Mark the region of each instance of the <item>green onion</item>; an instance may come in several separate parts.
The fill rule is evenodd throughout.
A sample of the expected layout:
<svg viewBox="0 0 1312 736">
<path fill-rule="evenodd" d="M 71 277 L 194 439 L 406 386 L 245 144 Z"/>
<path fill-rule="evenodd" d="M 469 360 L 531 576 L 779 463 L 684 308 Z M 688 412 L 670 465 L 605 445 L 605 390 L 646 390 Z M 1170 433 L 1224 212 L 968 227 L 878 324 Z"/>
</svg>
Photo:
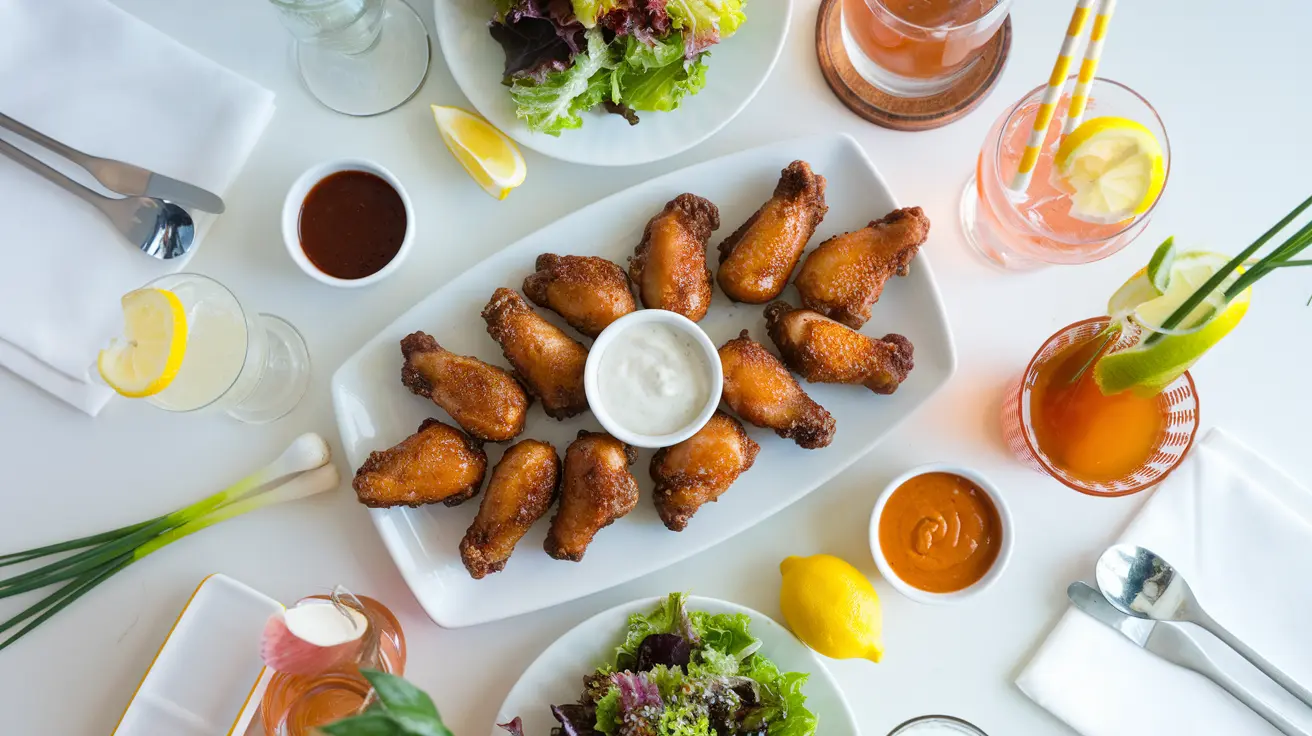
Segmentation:
<svg viewBox="0 0 1312 736">
<path fill-rule="evenodd" d="M 326 442 L 314 432 L 299 436 L 274 462 L 215 494 L 172 513 L 107 532 L 0 556 L 0 568 L 54 555 L 81 550 L 36 569 L 0 580 L 0 600 L 61 583 L 62 587 L 0 624 L 0 634 L 26 623 L 0 645 L 1 651 L 99 584 L 131 564 L 184 537 L 225 520 L 264 507 L 311 496 L 337 487 L 340 481 Z"/>
</svg>

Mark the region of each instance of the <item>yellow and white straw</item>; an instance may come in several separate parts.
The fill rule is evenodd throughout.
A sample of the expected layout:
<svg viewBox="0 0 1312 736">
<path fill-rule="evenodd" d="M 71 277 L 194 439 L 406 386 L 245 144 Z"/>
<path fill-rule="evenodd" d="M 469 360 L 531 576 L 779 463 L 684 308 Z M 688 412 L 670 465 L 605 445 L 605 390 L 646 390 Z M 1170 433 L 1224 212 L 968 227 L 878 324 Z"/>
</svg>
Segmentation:
<svg viewBox="0 0 1312 736">
<path fill-rule="evenodd" d="M 1019 193 L 1028 187 L 1057 104 L 1071 68 L 1073 57 L 1082 37 L 1094 0 L 1077 0 L 1060 53 L 1055 63 L 1018 168 L 1009 188 Z"/>
<path fill-rule="evenodd" d="M 1102 52 L 1109 23 L 1115 8 L 1116 0 L 1100 0 L 1091 32 L 1088 46 L 1078 74 L 1077 83 L 1069 107 L 1062 135 L 1068 135 L 1079 126 L 1086 109 L 1092 84 Z"/>
</svg>

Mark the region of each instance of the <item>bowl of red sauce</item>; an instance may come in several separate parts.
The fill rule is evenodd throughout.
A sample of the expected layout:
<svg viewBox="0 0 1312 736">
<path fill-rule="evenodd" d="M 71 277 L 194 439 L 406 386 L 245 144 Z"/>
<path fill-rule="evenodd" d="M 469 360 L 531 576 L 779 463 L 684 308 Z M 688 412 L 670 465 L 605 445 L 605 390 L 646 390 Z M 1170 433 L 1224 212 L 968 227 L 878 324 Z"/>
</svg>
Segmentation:
<svg viewBox="0 0 1312 736">
<path fill-rule="evenodd" d="M 1011 513 L 998 489 L 979 472 L 957 465 L 937 463 L 911 469 L 891 481 L 877 500 L 870 525 L 870 544 L 879 572 L 896 590 L 914 601 L 932 604 L 960 602 L 987 589 L 999 578 L 1010 561 L 1014 537 Z"/>
<path fill-rule="evenodd" d="M 329 285 L 348 288 L 365 286 L 378 282 L 397 270 L 411 248 L 415 237 L 414 214 L 410 198 L 395 176 L 378 164 L 363 159 L 341 159 L 318 164 L 305 172 L 292 184 L 285 201 L 282 216 L 282 230 L 285 245 L 293 261 L 312 278 Z"/>
</svg>

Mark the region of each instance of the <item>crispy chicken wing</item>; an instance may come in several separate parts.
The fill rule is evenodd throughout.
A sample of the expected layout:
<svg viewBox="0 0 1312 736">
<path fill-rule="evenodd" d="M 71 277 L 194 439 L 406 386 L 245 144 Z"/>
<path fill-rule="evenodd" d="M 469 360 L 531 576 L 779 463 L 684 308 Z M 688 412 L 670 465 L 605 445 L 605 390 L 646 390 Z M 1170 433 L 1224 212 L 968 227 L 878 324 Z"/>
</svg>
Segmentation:
<svg viewBox="0 0 1312 736">
<path fill-rule="evenodd" d="M 547 555 L 559 560 L 580 561 L 597 532 L 630 512 L 638 503 L 639 493 L 636 481 L 628 469 L 636 460 L 636 450 L 608 434 L 580 431 L 576 440 L 569 445 L 565 458 L 560 502 L 544 545 Z"/>
<path fill-rule="evenodd" d="M 434 419 L 427 419 L 419 427 L 417 432 L 388 450 L 372 452 L 356 473 L 352 484 L 361 504 L 374 508 L 404 505 L 413 507 L 441 501 L 448 506 L 455 506 L 476 495 L 482 483 L 487 465 L 487 459 L 480 441 L 470 437 L 458 429 Z"/>
<path fill-rule="evenodd" d="M 769 305 L 765 310 L 769 335 L 789 367 L 810 382 L 860 384 L 879 394 L 892 394 L 914 367 L 912 342 L 900 334 L 889 334 L 880 339 L 869 337 L 810 309 L 796 309 L 781 300 Z"/>
<path fill-rule="evenodd" d="M 638 286 L 644 307 L 674 311 L 693 321 L 699 321 L 705 316 L 712 297 L 711 273 L 706 264 L 706 245 L 712 232 L 720 226 L 719 213 L 715 205 L 702 197 L 685 192 L 667 203 L 664 208 L 647 223 L 642 239 L 630 261 L 630 277 Z"/>
<path fill-rule="evenodd" d="M 433 337 L 423 332 L 415 332 L 401 340 L 400 346 L 405 360 L 401 373 L 402 383 L 414 393 L 428 398 L 448 413 L 469 434 L 481 440 L 497 442 L 511 439 L 523 431 L 530 400 L 521 385 L 505 370 L 472 357 L 457 355 L 442 348 Z"/>
<path fill-rule="evenodd" d="M 828 446 L 835 432 L 835 422 L 829 412 L 809 397 L 781 362 L 763 346 L 750 338 L 747 330 L 743 330 L 739 337 L 726 342 L 719 350 L 724 379 L 722 398 L 739 417 L 753 425 L 774 430 L 779 436 L 792 439 L 803 448 L 812 449 Z"/>
<path fill-rule="evenodd" d="M 592 256 L 559 255 L 545 253 L 536 258 L 536 272 L 525 279 L 523 285 L 524 294 L 536 305 L 550 309 L 563 317 L 568 324 L 586 336 L 595 338 L 610 323 L 636 309 L 636 303 L 626 274 L 620 266 L 603 258 Z"/>
<path fill-rule="evenodd" d="M 554 447 L 549 443 L 527 438 L 508 448 L 494 468 L 477 514 L 460 544 L 460 555 L 471 576 L 478 579 L 503 570 L 516 545 L 536 521 L 545 515 L 556 498 L 559 485 L 561 463 Z"/>
<path fill-rule="evenodd" d="M 751 468 L 760 446 L 748 436 L 740 422 L 726 413 L 717 411 L 705 426 L 692 437 L 671 447 L 658 450 L 651 460 L 650 474 L 655 483 L 654 497 L 657 510 L 666 527 L 673 531 L 682 531 L 699 508 L 704 504 L 716 501 L 742 473 Z"/>
<path fill-rule="evenodd" d="M 516 375 L 532 394 L 541 400 L 546 414 L 557 419 L 564 419 L 579 414 L 587 408 L 583 377 L 588 351 L 585 347 L 536 313 L 518 293 L 509 288 L 498 288 L 482 312 L 489 333 L 501 346 L 505 357 L 513 367 Z"/>
<path fill-rule="evenodd" d="M 905 276 L 909 273 L 909 264 L 927 238 L 930 222 L 919 206 L 897 210 L 859 230 L 829 238 L 808 255 L 794 284 L 801 294 L 803 305 L 855 329 L 859 329 L 870 317 L 872 304 L 878 300 L 887 280 L 894 275 Z"/>
<path fill-rule="evenodd" d="M 728 297 L 735 301 L 758 304 L 767 302 L 777 297 L 787 285 L 807 243 L 826 213 L 824 177 L 813 173 L 806 161 L 795 161 L 783 170 L 772 197 L 719 246 L 720 254 L 717 281 Z"/>
</svg>

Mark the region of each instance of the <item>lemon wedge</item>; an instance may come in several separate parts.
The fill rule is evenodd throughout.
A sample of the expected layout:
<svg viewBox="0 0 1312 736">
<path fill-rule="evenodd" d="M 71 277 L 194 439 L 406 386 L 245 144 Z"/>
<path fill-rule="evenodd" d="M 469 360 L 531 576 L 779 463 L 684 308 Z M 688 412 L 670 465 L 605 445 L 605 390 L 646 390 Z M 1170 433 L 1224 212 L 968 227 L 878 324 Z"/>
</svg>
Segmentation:
<svg viewBox="0 0 1312 736">
<path fill-rule="evenodd" d="M 512 190 L 522 184 L 526 177 L 526 163 L 520 151 L 511 139 L 477 114 L 456 107 L 431 105 L 435 120 L 444 144 L 472 178 L 488 193 L 499 200 L 505 199 Z"/>
<path fill-rule="evenodd" d="M 1160 195 L 1165 179 L 1164 157 L 1159 142 L 1150 130 L 1136 121 L 1118 117 L 1097 117 L 1086 120 L 1067 136 L 1056 153 L 1052 173 L 1054 185 L 1072 194 L 1071 216 L 1082 221 L 1099 224 L 1114 224 L 1128 220 L 1147 211 Z"/>
<path fill-rule="evenodd" d="M 790 557 L 781 563 L 782 584 L 780 595 L 781 609 L 790 628 L 806 645 L 822 655 L 836 659 L 864 658 L 877 663 L 882 657 L 882 607 L 877 593 L 867 578 L 848 562 L 834 556 L 821 554 L 804 558 Z"/>
<path fill-rule="evenodd" d="M 125 327 L 123 336 L 115 339 L 98 354 L 97 369 L 102 379 L 119 394 L 131 398 L 140 398 L 157 394 L 169 386 L 181 367 L 186 350 L 188 330 L 186 312 L 177 295 L 170 291 L 154 288 L 146 288 L 127 293 L 121 300 Z"/>
</svg>

